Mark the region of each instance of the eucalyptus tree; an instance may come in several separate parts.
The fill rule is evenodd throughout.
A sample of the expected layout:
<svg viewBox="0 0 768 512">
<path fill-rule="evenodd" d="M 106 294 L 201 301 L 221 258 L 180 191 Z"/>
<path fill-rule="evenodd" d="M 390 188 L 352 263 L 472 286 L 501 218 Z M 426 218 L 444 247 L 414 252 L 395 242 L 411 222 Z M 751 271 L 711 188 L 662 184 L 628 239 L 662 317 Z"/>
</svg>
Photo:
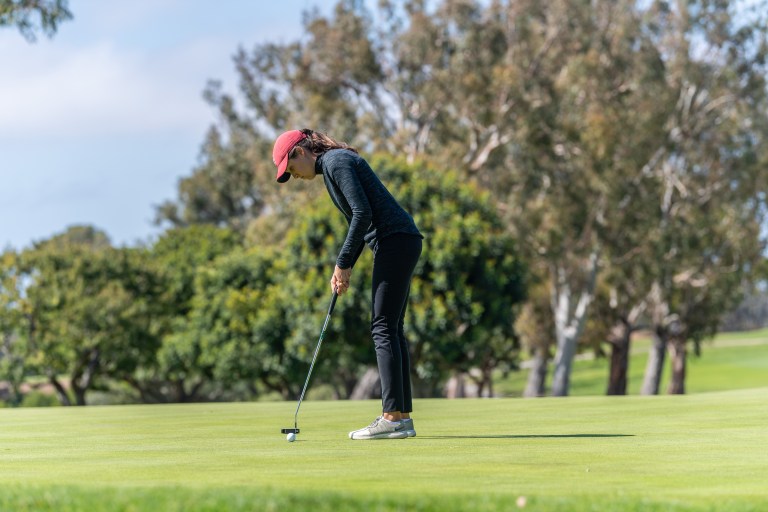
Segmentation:
<svg viewBox="0 0 768 512">
<path fill-rule="evenodd" d="M 210 133 L 202 152 L 203 164 L 179 184 L 178 200 L 165 202 L 158 210 L 158 220 L 181 226 L 186 222 L 215 222 L 236 226 L 242 213 L 223 214 L 227 203 L 239 204 L 248 197 L 249 215 L 287 210 L 297 191 L 272 186 L 270 154 L 272 137 L 287 128 L 310 127 L 347 141 L 366 152 L 384 151 L 413 160 L 422 155 L 449 168 L 465 169 L 482 181 L 494 177 L 493 186 L 508 180 L 506 174 L 493 172 L 494 154 L 503 152 L 513 135 L 525 86 L 539 70 L 532 54 L 551 41 L 531 43 L 509 26 L 511 16 L 521 9 L 520 19 L 539 12 L 537 1 L 519 2 L 525 9 L 495 1 L 487 7 L 479 1 L 445 0 L 431 9 L 424 1 L 382 2 L 377 13 L 370 12 L 361 0 L 340 0 L 328 18 L 313 10 L 305 14 L 305 37 L 287 44 L 265 43 L 248 50 L 240 47 L 234 56 L 243 108 L 236 108 L 235 96 L 211 81 L 204 96 L 220 112 L 220 122 Z M 211 179 L 237 175 L 240 185 L 229 187 Z M 214 191 L 224 188 L 232 193 L 215 196 Z M 245 169 L 253 171 L 249 182 Z"/>
<path fill-rule="evenodd" d="M 766 205 L 765 145 L 768 123 L 766 117 L 766 58 L 768 54 L 766 11 L 757 11 L 747 18 L 730 2 L 658 2 L 651 5 L 655 29 L 654 36 L 664 58 L 668 81 L 675 92 L 676 102 L 665 123 L 666 141 L 645 171 L 656 181 L 657 222 L 648 240 L 653 252 L 654 276 L 649 295 L 650 315 L 657 338 L 650 355 L 643 387 L 643 393 L 657 393 L 666 349 L 672 354 L 672 375 L 669 392 L 684 393 L 687 343 L 691 339 L 697 352 L 701 340 L 715 333 L 721 316 L 737 300 L 741 282 L 752 274 L 764 247 L 761 227 L 765 221 Z"/>
<path fill-rule="evenodd" d="M 492 200 L 541 282 L 548 283 L 556 346 L 553 395 L 568 394 L 571 363 L 593 299 L 600 271 L 618 263 L 639 267 L 638 282 L 630 287 L 620 284 L 622 271 L 610 274 L 617 298 L 621 294 L 619 317 L 637 316 L 637 307 L 648 303 L 650 316 L 659 311 L 646 296 L 653 283 L 669 283 L 652 264 L 662 256 L 653 244 L 662 228 L 653 208 L 639 207 L 632 194 L 663 204 L 666 196 L 660 169 L 674 161 L 676 138 L 694 141 L 689 129 L 696 128 L 682 95 L 696 79 L 681 62 L 699 57 L 689 42 L 696 29 L 722 39 L 722 51 L 713 53 L 725 65 L 707 67 L 720 84 L 731 74 L 717 71 L 731 68 L 743 81 L 742 93 L 760 88 L 761 30 L 757 21 L 748 31 L 730 30 L 725 16 L 734 5 L 728 2 L 694 1 L 686 8 L 689 30 L 674 23 L 675 4 L 668 2 L 598 1 L 594 2 L 471 0 L 380 2 L 378 11 L 369 12 L 361 0 L 341 0 L 326 18 L 316 11 L 306 14 L 304 37 L 287 44 L 267 44 L 237 51 L 235 60 L 245 107 L 237 109 L 234 97 L 212 82 L 206 97 L 221 112 L 221 151 L 205 150 L 206 163 L 190 177 L 204 183 L 208 168 L 224 168 L 236 153 L 239 168 L 251 167 L 254 182 L 227 190 L 249 194 L 256 189 L 260 202 L 246 214 L 251 224 L 244 230 L 255 243 L 273 240 L 292 227 L 291 205 L 309 202 L 296 188 L 271 186 L 270 142 L 276 133 L 287 128 L 309 126 L 348 141 L 368 152 L 382 150 L 414 160 L 421 156 L 440 166 L 460 169 L 467 178 L 490 190 Z M 242 229 L 245 224 L 235 216 L 219 215 L 216 221 Z M 711 113 L 729 103 L 722 97 L 703 110 Z M 186 189 L 179 191 L 185 207 L 196 208 Z M 642 242 L 643 229 L 649 232 L 643 251 L 630 246 Z M 277 221 L 264 222 L 264 214 L 278 213 Z M 748 60 L 739 56 L 750 47 L 754 55 Z M 616 245 L 623 233 L 633 235 Z"/>
<path fill-rule="evenodd" d="M 531 108 L 523 113 L 525 129 L 507 160 L 515 179 L 508 196 L 510 218 L 523 235 L 531 260 L 538 263 L 541 273 L 549 276 L 551 309 L 554 320 L 557 349 L 555 353 L 552 395 L 568 395 L 572 361 L 595 294 L 599 271 L 612 256 L 606 237 L 617 218 L 623 214 L 622 187 L 637 174 L 651 157 L 659 141 L 659 130 L 655 128 L 666 101 L 666 85 L 659 55 L 644 33 L 637 13 L 630 2 L 598 2 L 580 4 L 553 2 L 530 29 L 543 34 L 556 34 L 540 64 L 537 84 L 530 86 L 532 96 Z"/>
<path fill-rule="evenodd" d="M 518 315 L 515 322 L 515 330 L 521 340 L 523 346 L 530 355 L 530 369 L 523 393 L 524 397 L 543 397 L 547 394 L 546 383 L 549 359 L 552 357 L 553 335 L 555 328 L 551 310 L 549 283 L 529 283 L 527 298 Z"/>
<path fill-rule="evenodd" d="M 266 44 L 236 54 L 241 91 L 247 102 L 243 113 L 235 111 L 233 98 L 213 86 L 208 97 L 218 107 L 230 133 L 247 133 L 262 141 L 288 126 L 306 126 L 328 131 L 368 150 L 381 149 L 406 155 L 412 161 L 418 154 L 446 167 L 460 167 L 470 179 L 490 188 L 493 200 L 542 273 L 550 275 L 553 314 L 556 319 L 558 347 L 555 394 L 567 394 L 570 364 L 591 297 L 601 255 L 598 227 L 612 212 L 607 200 L 612 178 L 630 160 L 638 160 L 649 145 L 628 130 L 612 131 L 612 127 L 636 122 L 628 113 L 635 111 L 645 114 L 636 132 L 645 137 L 643 129 L 654 111 L 650 99 L 659 92 L 653 86 L 639 87 L 644 78 L 658 79 L 653 67 L 658 58 L 644 43 L 629 2 L 589 4 L 493 1 L 488 4 L 466 0 L 447 0 L 432 7 L 422 1 L 382 2 L 379 23 L 373 23 L 362 1 L 341 1 L 327 19 L 316 13 L 306 16 L 306 38 L 287 45 Z M 289 211 L 284 200 L 293 191 L 270 192 L 265 210 Z"/>
<path fill-rule="evenodd" d="M 238 170 L 250 166 L 252 181 L 226 190 L 241 192 L 240 200 L 253 189 L 263 201 L 247 215 L 259 214 L 245 230 L 248 240 L 258 245 L 286 244 L 287 237 L 280 236 L 294 226 L 296 204 L 309 204 L 313 195 L 295 187 L 275 187 L 273 182 L 273 166 L 269 159 L 272 136 L 285 128 L 308 126 L 347 140 L 366 152 L 384 149 L 414 158 L 419 153 L 437 161 L 440 154 L 450 168 L 467 166 L 475 158 L 449 158 L 441 140 L 453 144 L 450 155 L 456 155 L 459 140 L 452 130 L 462 124 L 451 112 L 466 116 L 479 107 L 478 81 L 468 81 L 472 73 L 491 79 L 490 63 L 505 59 L 497 54 L 502 44 L 498 15 L 502 5 L 494 3 L 494 14 L 486 16 L 479 2 L 447 2 L 439 7 L 435 18 L 430 16 L 423 2 L 405 2 L 404 8 L 413 18 L 408 30 L 416 37 L 427 28 L 420 22 L 436 18 L 441 47 L 429 54 L 432 61 L 420 63 L 419 51 L 430 51 L 424 45 L 435 44 L 435 38 L 411 41 L 393 26 L 371 23 L 372 16 L 361 1 L 340 1 L 329 18 L 314 12 L 305 16 L 305 37 L 291 44 L 261 44 L 249 52 L 240 48 L 235 57 L 245 108 L 238 110 L 233 96 L 211 82 L 205 96 L 220 112 L 221 151 L 204 147 L 203 164 L 179 187 L 179 200 L 167 203 L 158 210 L 158 218 L 179 226 L 186 222 L 215 222 L 240 229 L 249 219 L 217 214 L 208 220 L 190 190 L 198 188 L 215 191 L 219 185 L 207 185 L 213 169 L 221 169 L 221 175 L 247 175 L 226 166 L 236 158 Z M 433 131 L 425 125 L 434 114 L 413 122 L 414 100 L 421 105 L 434 104 L 440 112 Z M 448 102 L 432 94 L 435 88 L 419 86 L 423 80 L 443 89 L 457 89 Z M 436 381 L 444 369 L 432 368 L 428 372 Z M 507 342 L 505 326 L 494 337 Z M 471 53 L 483 51 L 484 61 L 471 58 Z M 412 150 L 411 143 L 417 136 L 424 142 Z M 487 49 L 486 34 L 494 40 L 494 47 Z M 514 316 L 508 310 L 505 325 L 511 325 Z M 504 303 L 517 302 L 517 290 Z M 495 363 L 490 357 L 484 366 L 491 368 Z M 489 115 L 495 107 L 483 105 Z M 412 131 L 422 125 L 421 136 Z M 374 32 L 376 25 L 387 30 Z M 460 310 L 459 315 L 474 314 Z M 452 53 L 462 60 L 451 59 Z M 487 374 L 482 379 L 487 387 Z M 468 49 L 456 52 L 463 45 Z"/>
<path fill-rule="evenodd" d="M 565 125 L 571 111 L 585 113 L 583 125 L 575 124 L 585 147 L 607 147 L 616 150 L 608 164 L 597 157 L 581 166 L 603 179 L 587 188 L 596 204 L 583 210 L 596 215 L 594 245 L 604 265 L 611 270 L 607 280 L 613 283 L 618 327 L 614 341 L 627 339 L 645 307 L 664 351 L 670 338 L 674 359 L 671 392 L 683 391 L 686 339 L 697 343 L 715 330 L 719 320 L 717 312 L 731 307 L 736 295 L 735 285 L 750 272 L 761 247 L 759 231 L 765 212 L 764 154 L 765 124 L 765 18 L 758 17 L 743 26 L 732 20 L 733 6 L 725 3 L 696 2 L 671 6 L 666 2 L 655 2 L 634 17 L 618 32 L 631 41 L 631 34 L 638 34 L 634 44 L 627 44 L 636 57 L 623 81 L 631 90 L 643 89 L 643 93 L 623 95 L 622 102 L 614 102 L 606 95 L 594 110 L 587 101 L 577 108 L 580 95 L 589 98 L 611 89 L 600 85 L 599 78 L 622 77 L 620 56 L 633 54 L 607 51 L 603 59 L 590 60 L 589 53 L 572 58 L 564 69 L 569 70 L 573 63 L 585 62 L 589 71 L 582 91 L 562 104 L 554 119 Z M 608 126 L 632 126 L 632 131 L 600 130 L 600 124 L 589 121 L 602 118 L 610 120 Z M 573 214 L 539 226 L 567 226 L 579 215 Z M 541 245 L 543 253 L 557 248 L 559 240 L 553 237 Z M 545 205 L 545 215 L 555 215 L 549 204 L 566 205 L 559 198 Z M 565 184 L 567 194 L 578 190 L 576 179 Z M 600 48 L 600 30 L 594 30 L 591 44 Z M 598 21 L 602 3 L 591 6 Z M 622 15 L 606 17 L 619 27 Z M 577 79 L 570 91 L 579 91 L 578 74 L 569 75 Z M 558 395 L 557 369 L 552 391 Z M 625 341 L 615 344 L 624 351 Z M 573 224 L 570 231 L 580 233 Z"/>
<path fill-rule="evenodd" d="M 210 81 L 204 93 L 205 99 L 219 111 L 219 121 L 209 130 L 201 151 L 201 164 L 179 182 L 177 199 L 165 202 L 156 209 L 156 222 L 180 226 L 202 222 L 231 227 L 243 232 L 263 214 L 284 213 L 279 226 L 284 234 L 290 227 L 290 212 L 293 203 L 310 201 L 315 194 L 293 187 L 276 187 L 274 183 L 274 165 L 271 161 L 272 142 L 275 135 L 287 129 L 305 127 L 328 132 L 335 138 L 366 146 L 367 150 L 374 149 L 361 134 L 359 118 L 366 102 L 376 100 L 371 88 L 381 79 L 361 1 L 340 1 L 329 20 L 312 11 L 305 16 L 306 39 L 287 44 L 264 43 L 249 52 L 239 47 L 234 57 L 244 109 L 237 110 L 234 95 L 223 90 L 220 82 Z M 376 109 L 387 110 L 378 103 Z M 270 237 L 264 230 L 258 233 Z"/>
<path fill-rule="evenodd" d="M 213 126 L 209 130 L 201 149 L 200 163 L 193 171 L 192 175 L 179 180 L 177 201 L 166 200 L 156 207 L 156 223 L 173 227 L 184 227 L 195 224 L 209 224 L 220 227 L 228 227 L 244 232 L 249 222 L 259 216 L 265 206 L 263 192 L 252 164 L 256 158 L 264 159 L 269 150 L 263 140 L 261 141 L 250 132 L 236 127 L 227 128 L 224 134 L 220 127 Z"/>
</svg>

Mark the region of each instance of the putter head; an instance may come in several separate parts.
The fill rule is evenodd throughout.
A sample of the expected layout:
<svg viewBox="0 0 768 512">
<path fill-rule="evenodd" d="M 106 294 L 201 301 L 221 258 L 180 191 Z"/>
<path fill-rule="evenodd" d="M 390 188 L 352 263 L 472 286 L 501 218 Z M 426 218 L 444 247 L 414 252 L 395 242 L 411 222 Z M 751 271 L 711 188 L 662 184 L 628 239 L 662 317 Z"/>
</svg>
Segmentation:
<svg viewBox="0 0 768 512">
<path fill-rule="evenodd" d="M 298 434 L 300 433 L 300 429 L 296 428 L 285 428 L 281 429 L 281 431 L 282 434 L 287 434 L 291 433 Z"/>
</svg>

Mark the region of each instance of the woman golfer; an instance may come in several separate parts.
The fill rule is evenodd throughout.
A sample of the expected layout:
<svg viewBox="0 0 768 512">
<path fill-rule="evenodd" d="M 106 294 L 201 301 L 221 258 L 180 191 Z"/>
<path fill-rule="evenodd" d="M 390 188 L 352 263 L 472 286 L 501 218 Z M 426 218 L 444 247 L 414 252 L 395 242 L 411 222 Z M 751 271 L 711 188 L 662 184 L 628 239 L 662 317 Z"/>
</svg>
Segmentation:
<svg viewBox="0 0 768 512">
<path fill-rule="evenodd" d="M 320 133 L 308 129 L 287 131 L 276 139 L 273 150 L 273 160 L 277 168 L 276 180 L 283 184 L 291 178 L 309 180 L 322 175 L 331 200 L 347 219 L 349 226 L 346 238 L 341 248 L 330 283 L 333 290 L 342 295 L 348 290 L 353 266 L 362 252 L 365 242 L 372 249 L 374 256 L 372 283 L 372 314 L 371 331 L 376 353 L 382 392 L 382 414 L 367 427 L 350 432 L 349 437 L 355 440 L 407 438 L 417 435 L 410 414 L 412 410 L 409 349 L 403 330 L 403 325 L 411 279 L 422 249 L 422 237 L 412 218 L 397 202 L 374 173 L 368 163 L 351 147 Z"/>
</svg>

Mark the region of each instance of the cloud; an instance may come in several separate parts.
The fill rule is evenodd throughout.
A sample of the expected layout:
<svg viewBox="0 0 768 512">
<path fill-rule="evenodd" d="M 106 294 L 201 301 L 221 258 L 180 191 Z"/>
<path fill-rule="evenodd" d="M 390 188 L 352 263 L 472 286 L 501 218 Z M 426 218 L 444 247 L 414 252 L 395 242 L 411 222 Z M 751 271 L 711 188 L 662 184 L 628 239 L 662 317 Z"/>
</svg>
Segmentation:
<svg viewBox="0 0 768 512">
<path fill-rule="evenodd" d="M 188 174 L 194 165 L 207 127 L 217 120 L 215 111 L 203 101 L 202 92 L 208 79 L 222 80 L 226 92 L 237 93 L 236 75 L 232 57 L 240 44 L 248 50 L 258 43 L 292 41 L 302 35 L 301 11 L 320 2 L 329 11 L 333 2 L 310 0 L 253 1 L 135 0 L 124 2 L 104 2 L 96 0 L 71 0 L 75 20 L 62 24 L 53 39 L 42 37 L 34 44 L 27 43 L 12 26 L 0 29 L 0 209 L 0 250 L 7 246 L 21 248 L 63 230 L 70 224 L 92 224 L 107 230 L 115 243 L 131 243 L 157 231 L 151 224 L 155 205 L 175 195 L 178 177 Z"/>
<path fill-rule="evenodd" d="M 210 107 L 203 102 L 201 94 L 207 79 L 217 77 L 217 72 L 231 73 L 225 69 L 233 66 L 227 57 L 235 49 L 212 41 L 196 40 L 159 52 L 138 52 L 119 48 L 109 42 L 95 42 L 81 47 L 39 46 L 2 38 L 0 42 L 0 123 L 0 137 L 52 136 L 80 137 L 92 135 L 120 135 L 144 133 L 166 133 L 176 130 L 195 130 L 198 134 L 213 118 Z"/>
<path fill-rule="evenodd" d="M 57 140 L 100 135 L 114 136 L 146 134 L 166 134 L 179 131 L 201 137 L 208 125 L 217 119 L 201 96 L 208 79 L 221 79 L 227 92 L 236 93 L 236 79 L 232 57 L 240 43 L 247 48 L 258 42 L 292 40 L 301 34 L 301 11 L 318 3 L 313 0 L 283 0 L 279 3 L 265 3 L 246 0 L 230 0 L 222 4 L 181 0 L 135 0 L 130 2 L 84 2 L 71 5 L 76 19 L 63 25 L 52 39 L 40 38 L 36 44 L 29 44 L 11 27 L 0 31 L 0 138 L 14 140 L 52 137 Z M 320 2 L 327 10 L 331 4 Z"/>
</svg>

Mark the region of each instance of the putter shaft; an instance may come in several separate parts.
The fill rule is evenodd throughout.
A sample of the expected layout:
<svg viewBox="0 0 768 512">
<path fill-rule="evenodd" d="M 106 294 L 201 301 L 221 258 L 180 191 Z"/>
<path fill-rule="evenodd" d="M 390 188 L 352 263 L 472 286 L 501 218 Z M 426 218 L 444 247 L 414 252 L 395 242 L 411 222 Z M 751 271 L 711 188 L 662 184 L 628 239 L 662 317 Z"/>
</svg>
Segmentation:
<svg viewBox="0 0 768 512">
<path fill-rule="evenodd" d="M 309 370 L 299 399 L 294 417 L 294 429 L 295 433 L 299 432 L 297 424 L 297 419 L 300 407 L 305 395 L 316 360 L 325 335 L 326 330 L 330 320 L 331 315 L 335 306 L 338 296 L 337 292 L 334 290 L 331 300 L 330 305 L 321 332 L 318 342 L 315 349 Z"/>
</svg>

